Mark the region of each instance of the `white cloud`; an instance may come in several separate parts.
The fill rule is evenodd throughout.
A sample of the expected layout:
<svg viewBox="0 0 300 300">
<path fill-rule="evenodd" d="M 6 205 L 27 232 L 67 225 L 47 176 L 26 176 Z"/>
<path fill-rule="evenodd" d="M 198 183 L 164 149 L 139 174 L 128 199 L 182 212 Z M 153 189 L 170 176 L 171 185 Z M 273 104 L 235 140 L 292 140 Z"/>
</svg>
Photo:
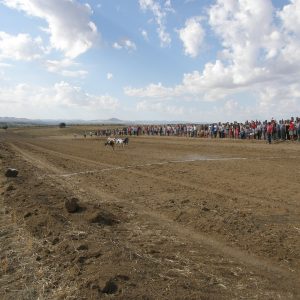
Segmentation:
<svg viewBox="0 0 300 300">
<path fill-rule="evenodd" d="M 113 74 L 111 73 L 107 73 L 107 79 L 110 80 L 113 78 Z"/>
<path fill-rule="evenodd" d="M 141 34 L 146 41 L 149 41 L 148 32 L 146 30 L 142 29 L 140 30 Z"/>
<path fill-rule="evenodd" d="M 128 50 L 129 51 L 133 51 L 137 49 L 136 44 L 130 40 L 128 39 L 123 39 L 118 42 L 113 43 L 112 47 L 115 49 L 119 50 L 124 49 Z"/>
<path fill-rule="evenodd" d="M 3 0 L 2 3 L 11 8 L 26 12 L 28 15 L 38 17 L 44 19 L 48 24 L 48 28 L 45 29 L 50 35 L 50 41 L 51 45 L 54 49 L 62 51 L 66 57 L 74 58 L 91 48 L 97 36 L 97 28 L 95 24 L 89 20 L 92 13 L 91 7 L 87 4 L 81 4 L 73 0 L 53 0 L 49 1 L 39 0 Z"/>
<path fill-rule="evenodd" d="M 139 103 L 138 101 L 136 108 L 138 112 L 153 112 L 158 113 L 165 116 L 165 117 L 172 118 L 175 116 L 178 117 L 183 116 L 185 112 L 185 109 L 181 106 L 174 105 L 169 105 L 165 103 L 161 102 L 154 102 L 140 101 Z"/>
<path fill-rule="evenodd" d="M 37 117 L 43 117 L 48 110 L 51 109 L 58 111 L 63 108 L 70 109 L 74 108 L 95 111 L 95 110 L 104 111 L 115 111 L 119 105 L 119 100 L 107 94 L 103 95 L 92 95 L 85 92 L 81 87 L 73 86 L 66 82 L 62 81 L 49 87 L 38 87 L 25 84 L 19 84 L 15 86 L 7 87 L 0 87 L 0 105 L 1 111 L 34 111 L 37 115 Z"/>
<path fill-rule="evenodd" d="M 184 45 L 185 50 L 185 54 L 194 57 L 198 56 L 200 50 L 204 40 L 205 32 L 200 23 L 201 18 L 198 17 L 194 17 L 189 19 L 185 22 L 185 27 L 179 30 L 178 31 L 179 36 L 182 41 Z"/>
<path fill-rule="evenodd" d="M 171 0 L 165 0 L 165 2 L 164 6 L 166 10 L 167 11 L 173 13 L 175 13 L 175 11 L 173 7 L 172 6 Z"/>
<path fill-rule="evenodd" d="M 157 83 L 159 84 L 151 84 L 149 85 L 145 88 L 137 88 L 125 87 L 124 89 L 124 93 L 129 96 L 134 97 L 145 98 L 149 98 L 156 99 L 154 98 L 162 99 L 166 99 L 171 98 L 174 96 L 174 92 L 172 88 L 169 88 L 163 87 L 161 83 Z"/>
<path fill-rule="evenodd" d="M 167 12 L 174 11 L 171 6 L 171 1 L 166 0 L 165 5 L 165 7 L 162 7 L 157 1 L 153 0 L 139 0 L 139 3 L 140 7 L 143 11 L 147 11 L 148 10 L 152 12 L 154 16 L 156 24 L 157 24 L 157 31 L 160 41 L 161 46 L 164 47 L 170 45 L 171 41 L 171 39 L 170 35 L 166 30 L 165 20 L 167 15 Z"/>
<path fill-rule="evenodd" d="M 214 101 L 218 107 L 215 111 L 216 115 L 222 116 L 219 106 L 227 112 L 226 116 L 234 118 L 239 108 L 251 116 L 260 115 L 280 114 L 291 115 L 300 114 L 300 95 L 299 91 L 300 67 L 300 0 L 293 0 L 274 15 L 275 10 L 270 0 L 217 0 L 214 5 L 210 6 L 207 11 L 207 20 L 211 30 L 220 41 L 221 50 L 216 60 L 205 64 L 202 70 L 198 70 L 183 75 L 182 82 L 173 86 L 165 86 L 160 83 L 152 83 L 142 88 L 127 87 L 123 90 L 126 95 L 139 98 L 152 103 L 155 99 L 159 99 L 167 105 L 178 100 L 196 101 L 200 103 L 206 101 Z M 197 44 L 201 38 L 200 29 L 198 33 L 200 38 L 193 40 L 191 31 L 185 30 L 190 24 L 196 33 L 198 28 L 195 20 L 188 22 L 181 32 L 181 37 L 184 42 L 186 55 L 197 56 L 201 43 Z M 242 105 L 244 99 L 237 100 L 239 96 L 234 95 L 247 95 L 248 104 Z"/>
<path fill-rule="evenodd" d="M 46 68 L 48 72 L 59 74 L 66 77 L 74 77 L 85 78 L 88 73 L 87 71 L 83 70 L 74 70 L 74 67 L 78 68 L 79 64 L 69 59 L 64 59 L 62 60 L 47 60 L 45 63 Z"/>
<path fill-rule="evenodd" d="M 113 43 L 112 47 L 118 50 L 122 49 L 122 47 L 118 42 L 114 42 L 116 43 Z"/>
<path fill-rule="evenodd" d="M 29 61 L 41 58 L 45 52 L 45 50 L 42 45 L 42 41 L 40 37 L 33 39 L 30 35 L 21 33 L 17 35 L 11 35 L 7 33 L 0 31 L 0 60 L 6 59 L 17 60 L 22 60 Z"/>
<path fill-rule="evenodd" d="M 280 17 L 283 23 L 284 29 L 288 30 L 289 32 L 297 34 L 299 38 L 300 32 L 300 18 L 299 20 L 300 14 L 300 1 L 298 0 L 290 0 L 290 4 L 284 6 L 282 10 L 282 11 L 277 12 Z"/>
<path fill-rule="evenodd" d="M 7 68 L 13 66 L 11 64 L 5 63 L 1 63 L 0 61 L 0 67 L 3 68 Z"/>
</svg>

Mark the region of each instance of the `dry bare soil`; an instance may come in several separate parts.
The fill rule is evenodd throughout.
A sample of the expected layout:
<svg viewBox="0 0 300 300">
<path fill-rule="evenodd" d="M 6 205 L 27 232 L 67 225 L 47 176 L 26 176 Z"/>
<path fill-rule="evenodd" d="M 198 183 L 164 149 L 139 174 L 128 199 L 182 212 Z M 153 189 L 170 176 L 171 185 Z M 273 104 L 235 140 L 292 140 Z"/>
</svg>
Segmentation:
<svg viewBox="0 0 300 300">
<path fill-rule="evenodd" d="M 0 198 L 0 291 L 1 299 L 244 299 L 300 299 L 300 144 L 287 142 L 269 145 L 264 142 L 193 139 L 173 137 L 130 137 L 129 147 L 113 149 L 104 146 L 104 138 L 73 137 L 73 133 L 82 132 L 80 128 L 73 127 L 64 129 L 48 128 L 33 128 L 11 129 L 6 132 L 0 132 L 0 161 L 1 165 Z M 78 199 L 80 207 L 75 213 L 69 213 L 65 208 L 65 201 L 74 197 Z M 17 168 L 19 173 L 17 178 L 5 178 L 4 173 L 8 167 Z"/>
</svg>

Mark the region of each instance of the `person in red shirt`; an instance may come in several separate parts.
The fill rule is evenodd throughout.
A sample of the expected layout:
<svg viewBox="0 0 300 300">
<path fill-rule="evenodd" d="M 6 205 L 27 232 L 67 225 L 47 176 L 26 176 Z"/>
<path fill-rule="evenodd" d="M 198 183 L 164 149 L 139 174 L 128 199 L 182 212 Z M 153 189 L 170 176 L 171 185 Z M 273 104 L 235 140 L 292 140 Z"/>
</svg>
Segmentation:
<svg viewBox="0 0 300 300">
<path fill-rule="evenodd" d="M 289 132 L 290 140 L 294 140 L 295 126 L 293 119 L 292 118 L 289 124 Z"/>
<path fill-rule="evenodd" d="M 269 144 L 271 144 L 271 139 L 273 131 L 273 126 L 271 122 L 268 122 L 267 127 L 267 139 Z"/>
</svg>

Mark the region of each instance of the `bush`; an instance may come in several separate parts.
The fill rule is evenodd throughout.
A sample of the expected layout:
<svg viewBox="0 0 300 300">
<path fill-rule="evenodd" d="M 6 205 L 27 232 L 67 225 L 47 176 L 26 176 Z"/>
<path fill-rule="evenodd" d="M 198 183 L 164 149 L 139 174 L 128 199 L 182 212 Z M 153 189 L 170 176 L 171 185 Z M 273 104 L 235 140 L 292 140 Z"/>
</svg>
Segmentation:
<svg viewBox="0 0 300 300">
<path fill-rule="evenodd" d="M 59 124 L 59 128 L 65 128 L 66 127 L 66 123 L 63 122 Z"/>
</svg>

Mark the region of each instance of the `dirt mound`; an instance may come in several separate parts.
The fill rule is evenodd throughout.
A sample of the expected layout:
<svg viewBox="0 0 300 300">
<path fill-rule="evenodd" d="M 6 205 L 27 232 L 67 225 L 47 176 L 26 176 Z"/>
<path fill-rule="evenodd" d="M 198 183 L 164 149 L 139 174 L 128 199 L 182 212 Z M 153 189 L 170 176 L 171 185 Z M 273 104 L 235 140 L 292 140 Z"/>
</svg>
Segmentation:
<svg viewBox="0 0 300 300">
<path fill-rule="evenodd" d="M 115 215 L 107 211 L 103 211 L 93 213 L 88 217 L 88 221 L 91 223 L 95 223 L 101 225 L 112 226 L 119 223 L 120 222 L 116 217 Z"/>
<path fill-rule="evenodd" d="M 79 201 L 77 198 L 73 197 L 69 199 L 66 199 L 65 202 L 65 206 L 66 210 L 70 213 L 74 213 L 78 211 L 79 211 L 80 208 Z"/>
</svg>

